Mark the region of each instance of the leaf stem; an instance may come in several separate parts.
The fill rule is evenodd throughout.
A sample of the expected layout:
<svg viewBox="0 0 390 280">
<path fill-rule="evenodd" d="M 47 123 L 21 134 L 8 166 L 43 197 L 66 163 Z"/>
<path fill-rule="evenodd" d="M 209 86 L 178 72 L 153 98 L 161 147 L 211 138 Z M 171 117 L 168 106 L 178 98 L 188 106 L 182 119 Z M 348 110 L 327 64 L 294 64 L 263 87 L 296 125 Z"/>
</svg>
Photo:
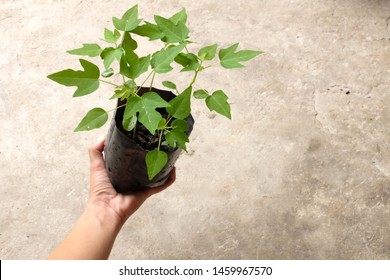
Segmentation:
<svg viewBox="0 0 390 280">
<path fill-rule="evenodd" d="M 158 130 L 159 138 L 158 146 L 158 150 L 160 150 L 160 147 L 162 138 L 163 130 Z"/>
<path fill-rule="evenodd" d="M 199 72 L 199 70 L 197 70 L 196 69 L 195 74 L 189 86 L 190 87 L 195 83 L 197 76 Z"/>
<path fill-rule="evenodd" d="M 217 62 L 215 63 L 214 63 L 210 65 L 204 67 L 203 70 L 214 66 L 220 63 Z"/>
<path fill-rule="evenodd" d="M 155 72 L 153 69 L 148 75 L 146 78 L 139 87 L 137 91 L 134 93 L 137 95 L 139 91 L 146 82 L 150 77 L 154 72 L 155 74 Z"/>
<path fill-rule="evenodd" d="M 118 87 L 119 85 L 113 83 L 100 79 L 98 80 L 104 83 L 109 84 L 113 86 Z"/>
<path fill-rule="evenodd" d="M 136 136 L 136 131 L 137 125 L 135 125 L 133 129 L 133 134 L 132 137 L 134 141 Z M 137 122 L 138 122 L 138 121 L 137 120 Z"/>
<path fill-rule="evenodd" d="M 156 72 L 154 70 L 153 74 L 150 86 L 149 90 L 151 91 L 152 89 L 153 84 Z"/>
<path fill-rule="evenodd" d="M 116 107 L 112 109 L 107 111 L 107 113 L 111 112 L 122 107 L 126 106 L 128 104 L 123 104 L 121 105 Z"/>
</svg>

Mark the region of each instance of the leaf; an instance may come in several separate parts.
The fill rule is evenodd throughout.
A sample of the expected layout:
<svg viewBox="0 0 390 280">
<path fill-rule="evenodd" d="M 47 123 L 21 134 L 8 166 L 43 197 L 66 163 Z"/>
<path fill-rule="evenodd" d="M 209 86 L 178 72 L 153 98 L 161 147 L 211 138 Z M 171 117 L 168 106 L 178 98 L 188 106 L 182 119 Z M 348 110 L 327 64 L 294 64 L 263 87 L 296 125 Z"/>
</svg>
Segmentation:
<svg viewBox="0 0 390 280">
<path fill-rule="evenodd" d="M 147 72 L 150 64 L 150 55 L 149 55 L 145 57 L 141 57 L 136 64 L 131 66 L 131 77 L 129 78 L 135 79 L 145 72 Z"/>
<path fill-rule="evenodd" d="M 201 60 L 211 60 L 215 57 L 217 49 L 217 44 L 214 44 L 209 46 L 201 48 L 198 53 L 198 57 L 199 56 Z"/>
<path fill-rule="evenodd" d="M 105 28 L 104 31 L 104 40 L 108 43 L 113 43 L 113 44 L 117 42 L 121 35 L 119 31 L 116 29 L 113 30 L 115 31 L 110 31 L 109 29 Z"/>
<path fill-rule="evenodd" d="M 191 53 L 187 53 L 186 56 L 190 61 L 190 63 L 185 67 L 181 70 L 181 72 L 190 71 L 194 71 L 198 69 L 199 69 L 200 65 L 198 58 L 195 54 Z"/>
<path fill-rule="evenodd" d="M 123 38 L 121 45 L 125 51 L 125 52 L 129 50 L 133 51 L 137 49 L 138 45 L 136 41 L 134 40 L 129 32 L 125 32 Z"/>
<path fill-rule="evenodd" d="M 123 128 L 127 131 L 132 131 L 136 125 L 137 121 L 137 116 L 135 115 L 129 118 L 125 118 L 123 119 L 122 124 Z"/>
<path fill-rule="evenodd" d="M 163 169 L 166 164 L 168 160 L 168 156 L 165 152 L 157 150 L 153 150 L 148 152 L 145 159 L 147 168 L 148 176 L 149 180 L 151 180 Z"/>
<path fill-rule="evenodd" d="M 209 95 L 207 91 L 203 89 L 198 89 L 200 90 L 196 90 L 193 94 L 196 99 L 204 99 L 208 97 Z"/>
<path fill-rule="evenodd" d="M 187 56 L 185 53 L 179 53 L 174 59 L 175 62 L 183 66 L 184 67 L 188 66 L 191 62 L 191 61 Z"/>
<path fill-rule="evenodd" d="M 93 129 L 98 128 L 104 125 L 108 119 L 108 115 L 106 111 L 104 109 L 100 108 L 95 108 L 91 110 L 90 110 L 82 120 L 79 124 L 74 131 L 76 132 L 79 131 L 88 131 Z"/>
<path fill-rule="evenodd" d="M 177 129 L 176 128 L 184 132 L 186 132 L 188 128 L 188 123 L 186 122 L 188 121 L 177 119 L 173 121 L 171 126 L 172 126 L 173 129 Z"/>
<path fill-rule="evenodd" d="M 76 49 L 67 51 L 67 53 L 75 55 L 87 56 L 91 57 L 95 57 L 100 55 L 102 51 L 102 50 L 99 45 L 95 44 L 83 44 L 83 47 L 81 48 Z"/>
<path fill-rule="evenodd" d="M 161 98 L 157 93 L 153 92 L 148 92 L 140 97 L 129 97 L 127 103 L 124 115 L 124 119 L 134 115 L 138 112 L 139 113 L 138 120 L 141 123 L 148 129 L 151 134 L 155 134 L 156 128 L 157 130 L 158 125 L 162 118 L 161 114 L 154 109 L 159 108 L 163 108 L 171 105 Z"/>
<path fill-rule="evenodd" d="M 107 78 L 111 77 L 114 73 L 114 70 L 111 68 L 107 69 L 101 74 L 102 77 Z"/>
<path fill-rule="evenodd" d="M 206 99 L 206 104 L 210 111 L 215 111 L 220 114 L 230 119 L 231 119 L 230 104 L 227 102 L 228 98 L 225 93 L 221 90 L 219 90 L 214 92 L 209 96 Z"/>
<path fill-rule="evenodd" d="M 181 72 L 190 71 L 194 71 L 198 69 L 199 69 L 200 66 L 198 58 L 195 54 L 191 53 L 186 53 L 188 54 L 183 53 L 179 53 L 175 58 L 175 62 L 176 62 L 184 67 L 181 71 Z"/>
<path fill-rule="evenodd" d="M 99 88 L 99 80 L 100 72 L 98 67 L 92 63 L 86 60 L 80 59 L 80 63 L 85 71 L 76 71 L 71 69 L 67 69 L 59 72 L 54 73 L 48 76 L 48 78 L 56 82 L 65 86 L 75 86 L 78 88 L 73 95 L 75 97 L 86 95 L 91 93 L 95 91 Z"/>
<path fill-rule="evenodd" d="M 121 61 L 120 62 L 120 73 L 133 80 L 137 78 L 142 74 L 148 70 L 150 63 L 150 55 L 140 58 L 133 52 L 132 55 L 128 52 L 126 52 L 126 55 L 122 57 Z"/>
<path fill-rule="evenodd" d="M 166 73 L 172 70 L 173 69 L 170 65 L 174 60 L 174 59 L 181 51 L 186 45 L 186 43 L 183 43 L 176 46 L 169 48 L 165 50 L 164 49 L 157 52 L 153 54 L 151 61 L 152 68 L 154 69 L 156 73 Z"/>
<path fill-rule="evenodd" d="M 168 121 L 164 118 L 162 118 L 158 125 L 157 129 L 161 130 L 165 129 L 167 122 Z"/>
<path fill-rule="evenodd" d="M 166 136 L 166 140 L 171 147 L 175 147 L 177 146 L 182 149 L 186 151 L 186 143 L 190 142 L 189 141 L 189 139 L 187 135 L 180 129 L 172 129 L 171 131 L 167 132 Z"/>
<path fill-rule="evenodd" d="M 125 13 L 122 17 L 123 18 L 119 19 L 115 17 L 112 18 L 113 23 L 116 29 L 123 31 L 130 31 L 134 29 L 138 26 L 141 21 L 138 17 L 138 5 L 135 5 L 127 11 Z"/>
<path fill-rule="evenodd" d="M 177 146 L 182 149 L 186 151 L 186 145 L 189 141 L 188 137 L 186 134 L 187 128 L 188 130 L 188 125 L 187 121 L 178 119 L 173 121 L 171 127 L 172 129 L 166 135 L 166 140 L 170 146 L 174 148 Z"/>
<path fill-rule="evenodd" d="M 228 48 L 220 50 L 219 55 L 221 65 L 225 68 L 241 68 L 245 66 L 240 63 L 240 62 L 245 61 L 247 61 L 263 53 L 262 51 L 247 50 L 243 50 L 236 52 L 235 52 L 237 48 L 238 44 L 239 43 L 236 43 Z"/>
<path fill-rule="evenodd" d="M 237 44 L 234 44 L 227 48 L 223 49 L 222 48 L 219 52 L 219 58 L 220 58 L 235 52 L 239 44 L 240 43 L 235 43 Z"/>
<path fill-rule="evenodd" d="M 164 33 L 158 28 L 158 26 L 149 22 L 145 22 L 145 24 L 138 27 L 131 31 L 133 33 L 141 36 L 148 37 L 150 41 L 160 39 L 164 37 Z"/>
<path fill-rule="evenodd" d="M 154 18 L 157 25 L 161 30 L 167 38 L 166 42 L 169 43 L 175 43 L 182 42 L 187 38 L 189 31 L 189 30 L 184 23 L 180 21 L 176 24 L 174 23 L 170 20 L 160 16 L 155 15 Z"/>
<path fill-rule="evenodd" d="M 103 59 L 103 63 L 106 69 L 108 69 L 115 60 L 116 59 L 119 61 L 121 59 L 123 52 L 123 50 L 119 48 L 115 48 L 109 47 L 111 48 L 105 48 L 101 54 L 101 58 Z"/>
<path fill-rule="evenodd" d="M 113 95 L 108 99 L 111 100 L 121 98 L 122 98 L 123 94 L 123 91 L 121 90 L 115 90 L 114 93 L 115 91 L 114 95 Z"/>
<path fill-rule="evenodd" d="M 123 85 L 117 86 L 115 90 L 115 94 L 110 98 L 110 100 L 113 99 L 121 98 L 121 100 L 128 98 L 129 96 L 133 96 L 137 90 L 138 89 L 137 86 L 133 80 L 127 80 Z"/>
<path fill-rule="evenodd" d="M 192 87 L 188 87 L 188 88 L 184 90 L 181 94 L 177 95 L 174 99 L 172 99 L 169 103 L 171 106 L 167 108 L 168 113 L 174 117 L 178 119 L 182 119 L 182 120 L 189 116 L 191 111 L 191 107 L 190 100 L 192 91 Z"/>
<path fill-rule="evenodd" d="M 181 23 L 186 24 L 187 18 L 187 14 L 185 8 L 182 9 L 182 10 L 175 14 L 171 17 L 168 19 L 171 20 L 175 25 L 178 24 L 179 22 L 183 22 Z"/>
<path fill-rule="evenodd" d="M 170 89 L 176 90 L 177 88 L 176 84 L 172 83 L 174 82 L 168 81 L 163 81 L 162 84 L 166 87 Z"/>
</svg>

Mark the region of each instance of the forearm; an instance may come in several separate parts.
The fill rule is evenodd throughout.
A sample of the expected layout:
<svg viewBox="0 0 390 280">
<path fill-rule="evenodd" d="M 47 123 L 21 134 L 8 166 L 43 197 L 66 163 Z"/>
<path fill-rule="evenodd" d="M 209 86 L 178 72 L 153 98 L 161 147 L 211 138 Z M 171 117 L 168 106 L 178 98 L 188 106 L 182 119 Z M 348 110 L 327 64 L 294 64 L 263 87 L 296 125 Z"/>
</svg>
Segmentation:
<svg viewBox="0 0 390 280">
<path fill-rule="evenodd" d="M 88 206 L 75 226 L 69 234 L 58 246 L 48 258 L 49 259 L 89 259 L 93 260 L 102 259 L 107 259 L 110 253 L 116 237 L 119 232 L 121 225 L 110 211 L 102 207 L 97 206 Z"/>
</svg>

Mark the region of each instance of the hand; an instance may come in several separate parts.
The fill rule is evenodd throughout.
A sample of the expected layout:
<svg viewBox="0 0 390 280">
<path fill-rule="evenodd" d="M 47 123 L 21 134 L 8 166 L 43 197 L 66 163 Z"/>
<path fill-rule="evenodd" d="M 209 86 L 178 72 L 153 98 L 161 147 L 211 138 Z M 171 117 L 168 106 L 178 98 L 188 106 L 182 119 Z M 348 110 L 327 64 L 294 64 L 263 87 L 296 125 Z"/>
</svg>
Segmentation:
<svg viewBox="0 0 390 280">
<path fill-rule="evenodd" d="M 104 139 L 102 139 L 89 148 L 90 166 L 90 196 L 87 204 L 87 208 L 104 216 L 105 220 L 107 215 L 112 215 L 112 219 L 116 226 L 121 227 L 126 221 L 145 201 L 149 197 L 164 190 L 174 182 L 176 178 L 175 168 L 173 169 L 167 182 L 162 186 L 148 189 L 143 191 L 127 194 L 123 194 L 117 193 L 110 181 L 106 170 L 102 153 L 104 148 Z"/>
</svg>

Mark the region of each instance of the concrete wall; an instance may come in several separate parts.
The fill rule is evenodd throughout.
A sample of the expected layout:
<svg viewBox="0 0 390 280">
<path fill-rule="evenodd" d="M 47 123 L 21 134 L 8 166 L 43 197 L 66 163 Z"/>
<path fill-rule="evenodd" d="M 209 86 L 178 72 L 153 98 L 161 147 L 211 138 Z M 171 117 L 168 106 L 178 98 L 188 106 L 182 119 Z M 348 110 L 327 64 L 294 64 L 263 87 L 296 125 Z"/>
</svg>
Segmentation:
<svg viewBox="0 0 390 280">
<path fill-rule="evenodd" d="M 231 97 L 233 121 L 212 114 L 200 103 L 194 103 L 195 126 L 188 154 L 183 154 L 177 163 L 177 180 L 174 186 L 147 201 L 139 211 L 129 219 L 118 238 L 111 255 L 112 259 L 389 259 L 390 250 L 390 2 L 361 0 L 319 1 L 304 0 L 168 1 L 144 0 L 139 3 L 140 15 L 149 20 L 156 13 L 167 17 L 185 5 L 189 16 L 192 40 L 202 46 L 217 42 L 221 47 L 240 41 L 242 48 L 264 50 L 266 54 L 249 63 L 244 70 L 209 69 L 198 81 L 198 86 L 213 89 L 224 89 Z M 85 133 L 72 133 L 74 128 L 89 109 L 99 106 L 109 109 L 115 105 L 105 100 L 112 95 L 110 86 L 103 86 L 99 92 L 82 98 L 72 98 L 72 89 L 60 86 L 45 78 L 49 74 L 69 67 L 79 68 L 77 57 L 64 53 L 85 43 L 99 43 L 105 26 L 111 28 L 111 15 L 120 16 L 134 1 L 32 0 L 11 1 L 2 0 L 0 4 L 0 198 L 0 259 L 44 259 L 71 228 L 83 209 L 88 193 L 88 179 L 89 167 L 87 149 L 108 127 Z M 180 77 L 177 82 L 184 85 L 189 77 Z M 145 45 L 139 49 L 147 51 L 149 47 Z"/>
</svg>

